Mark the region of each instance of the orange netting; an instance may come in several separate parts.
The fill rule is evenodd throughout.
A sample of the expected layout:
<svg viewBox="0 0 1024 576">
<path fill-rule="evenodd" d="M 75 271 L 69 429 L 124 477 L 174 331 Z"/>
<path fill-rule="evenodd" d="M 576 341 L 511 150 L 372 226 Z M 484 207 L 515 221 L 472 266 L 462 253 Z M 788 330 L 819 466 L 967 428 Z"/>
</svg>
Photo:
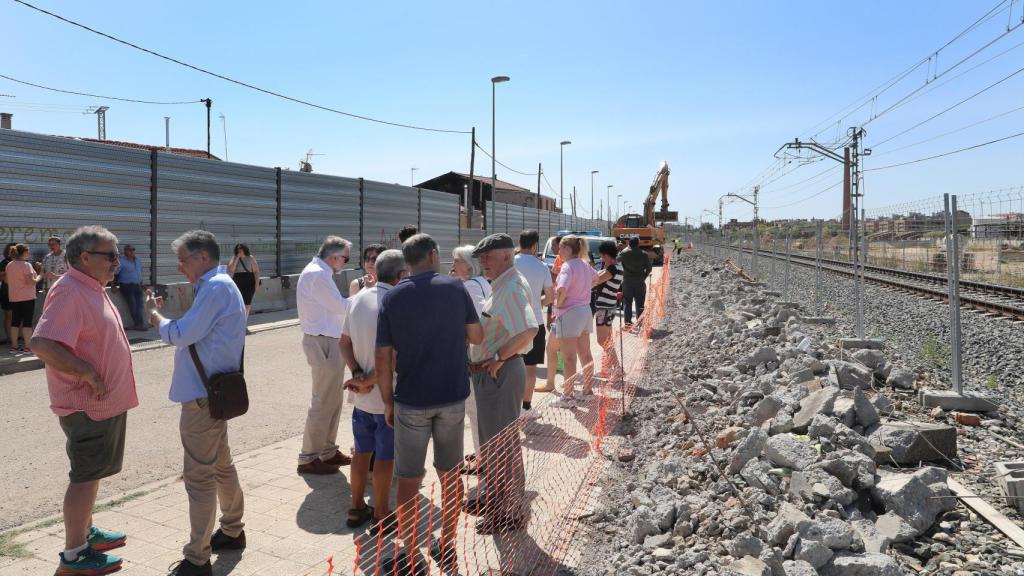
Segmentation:
<svg viewBox="0 0 1024 576">
<path fill-rule="evenodd" d="M 422 489 L 419 494 L 382 523 L 397 524 L 397 530 L 379 530 L 374 538 L 368 531 L 354 535 L 352 549 L 336 551 L 308 574 L 313 576 L 350 573 L 378 576 L 402 575 L 507 573 L 554 574 L 569 557 L 582 520 L 592 513 L 604 495 L 598 483 L 620 439 L 609 435 L 629 408 L 638 385 L 647 374 L 646 361 L 653 328 L 665 315 L 666 292 L 671 276 L 669 257 L 665 257 L 660 277 L 650 283 L 643 313 L 631 327 L 618 323 L 602 346 L 601 355 L 570 378 L 578 399 L 573 407 L 552 406 L 552 394 L 534 404 L 542 415 L 539 419 L 520 418 L 482 445 L 477 456 L 478 476 L 464 476 L 456 468 Z M 485 494 L 484 504 L 471 513 L 462 509 L 464 500 Z M 388 562 L 400 552 L 399 535 L 405 544 L 407 564 Z M 593 395 L 579 396 L 586 380 L 592 380 Z M 439 542 L 441 563 L 426 550 Z M 338 558 L 354 557 L 349 567 L 336 564 Z M 592 373 L 598 360 L 602 369 Z"/>
</svg>

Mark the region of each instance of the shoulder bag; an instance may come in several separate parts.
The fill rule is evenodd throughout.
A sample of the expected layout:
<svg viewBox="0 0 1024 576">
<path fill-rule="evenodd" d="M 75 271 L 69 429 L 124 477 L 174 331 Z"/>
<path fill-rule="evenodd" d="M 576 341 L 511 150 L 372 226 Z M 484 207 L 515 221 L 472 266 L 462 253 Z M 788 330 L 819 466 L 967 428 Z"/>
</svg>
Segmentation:
<svg viewBox="0 0 1024 576">
<path fill-rule="evenodd" d="M 201 362 L 195 345 L 191 344 L 188 349 L 201 379 L 208 393 L 208 407 L 212 418 L 219 420 L 228 420 L 246 413 L 249 406 L 246 383 L 244 377 L 244 346 L 239 371 L 216 374 L 209 378 Z"/>
</svg>

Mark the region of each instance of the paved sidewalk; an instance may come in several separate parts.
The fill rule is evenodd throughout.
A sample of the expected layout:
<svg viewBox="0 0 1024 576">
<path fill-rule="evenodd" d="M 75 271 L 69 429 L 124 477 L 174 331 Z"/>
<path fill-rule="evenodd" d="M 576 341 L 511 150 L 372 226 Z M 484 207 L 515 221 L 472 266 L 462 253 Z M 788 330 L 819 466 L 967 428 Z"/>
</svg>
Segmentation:
<svg viewBox="0 0 1024 576">
<path fill-rule="evenodd" d="M 352 573 L 356 550 L 353 531 L 344 525 L 351 497 L 347 467 L 339 475 L 299 477 L 294 470 L 302 436 L 297 436 L 235 457 L 245 497 L 245 520 L 248 548 L 243 552 L 214 554 L 214 575 L 326 575 L 328 558 L 332 556 L 336 574 Z M 167 574 L 168 567 L 182 557 L 181 549 L 189 532 L 187 497 L 179 476 L 149 485 L 102 505 L 95 515 L 95 524 L 129 533 L 128 545 L 113 552 L 124 559 L 123 574 L 146 576 Z M 543 496 L 533 509 L 529 540 L 537 550 L 551 546 L 550 521 L 559 512 L 542 498 L 557 493 L 563 486 L 565 477 L 582 477 L 592 460 L 586 457 L 592 423 L 586 418 L 596 413 L 592 408 L 574 411 L 542 408 L 545 416 L 524 426 L 524 458 L 529 479 L 528 494 Z M 0 556 L 0 576 L 52 574 L 56 566 L 56 555 L 63 547 L 63 527 L 59 516 L 8 532 L 9 541 L 19 548 L 24 557 Z M 346 404 L 338 442 L 346 449 L 353 445 L 350 422 L 351 406 Z M 244 416 L 229 425 L 231 435 L 243 434 L 247 423 Z M 428 474 L 424 481 L 424 498 L 437 478 L 428 461 Z M 550 394 L 537 393 L 534 403 L 544 406 L 554 397 Z M 474 519 L 460 518 L 460 531 L 471 532 Z M 500 552 L 493 550 L 479 550 L 482 556 L 494 555 L 496 563 Z M 471 436 L 467 425 L 464 444 L 471 450 Z M 595 361 L 601 353 L 594 341 Z M 555 377 L 560 387 L 562 377 Z"/>
</svg>

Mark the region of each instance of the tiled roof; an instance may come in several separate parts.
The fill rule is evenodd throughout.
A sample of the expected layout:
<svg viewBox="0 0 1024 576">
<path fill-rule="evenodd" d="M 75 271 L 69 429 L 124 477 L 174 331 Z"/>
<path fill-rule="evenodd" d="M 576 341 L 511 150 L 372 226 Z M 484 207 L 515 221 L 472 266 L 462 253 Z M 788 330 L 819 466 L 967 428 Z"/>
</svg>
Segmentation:
<svg viewBox="0 0 1024 576">
<path fill-rule="evenodd" d="M 217 156 L 212 154 L 208 156 L 206 151 L 202 150 L 172 147 L 168 149 L 163 146 L 148 145 L 130 142 L 110 140 L 102 140 L 90 138 L 78 138 L 79 140 L 135 149 L 151 150 L 166 151 L 175 154 L 200 158 L 207 158 L 221 160 Z"/>
</svg>

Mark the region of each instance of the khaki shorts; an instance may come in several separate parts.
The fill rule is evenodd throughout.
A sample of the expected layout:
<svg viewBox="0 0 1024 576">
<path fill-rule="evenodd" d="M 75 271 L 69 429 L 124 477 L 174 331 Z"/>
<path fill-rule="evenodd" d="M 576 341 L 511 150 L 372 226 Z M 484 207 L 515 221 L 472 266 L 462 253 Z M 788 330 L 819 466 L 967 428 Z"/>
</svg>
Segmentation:
<svg viewBox="0 0 1024 576">
<path fill-rule="evenodd" d="M 465 400 L 455 403 L 437 407 L 419 408 L 396 403 L 394 411 L 394 446 L 398 477 L 409 479 L 422 477 L 425 473 L 425 462 L 428 444 L 433 439 L 434 468 L 443 472 L 451 470 L 462 464 L 464 454 L 463 449 L 465 413 Z"/>
<path fill-rule="evenodd" d="M 124 450 L 127 412 L 101 421 L 92 420 L 83 412 L 76 412 L 58 419 L 67 439 L 66 449 L 71 465 L 69 476 L 71 483 L 82 483 L 98 480 L 121 472 Z"/>
</svg>

